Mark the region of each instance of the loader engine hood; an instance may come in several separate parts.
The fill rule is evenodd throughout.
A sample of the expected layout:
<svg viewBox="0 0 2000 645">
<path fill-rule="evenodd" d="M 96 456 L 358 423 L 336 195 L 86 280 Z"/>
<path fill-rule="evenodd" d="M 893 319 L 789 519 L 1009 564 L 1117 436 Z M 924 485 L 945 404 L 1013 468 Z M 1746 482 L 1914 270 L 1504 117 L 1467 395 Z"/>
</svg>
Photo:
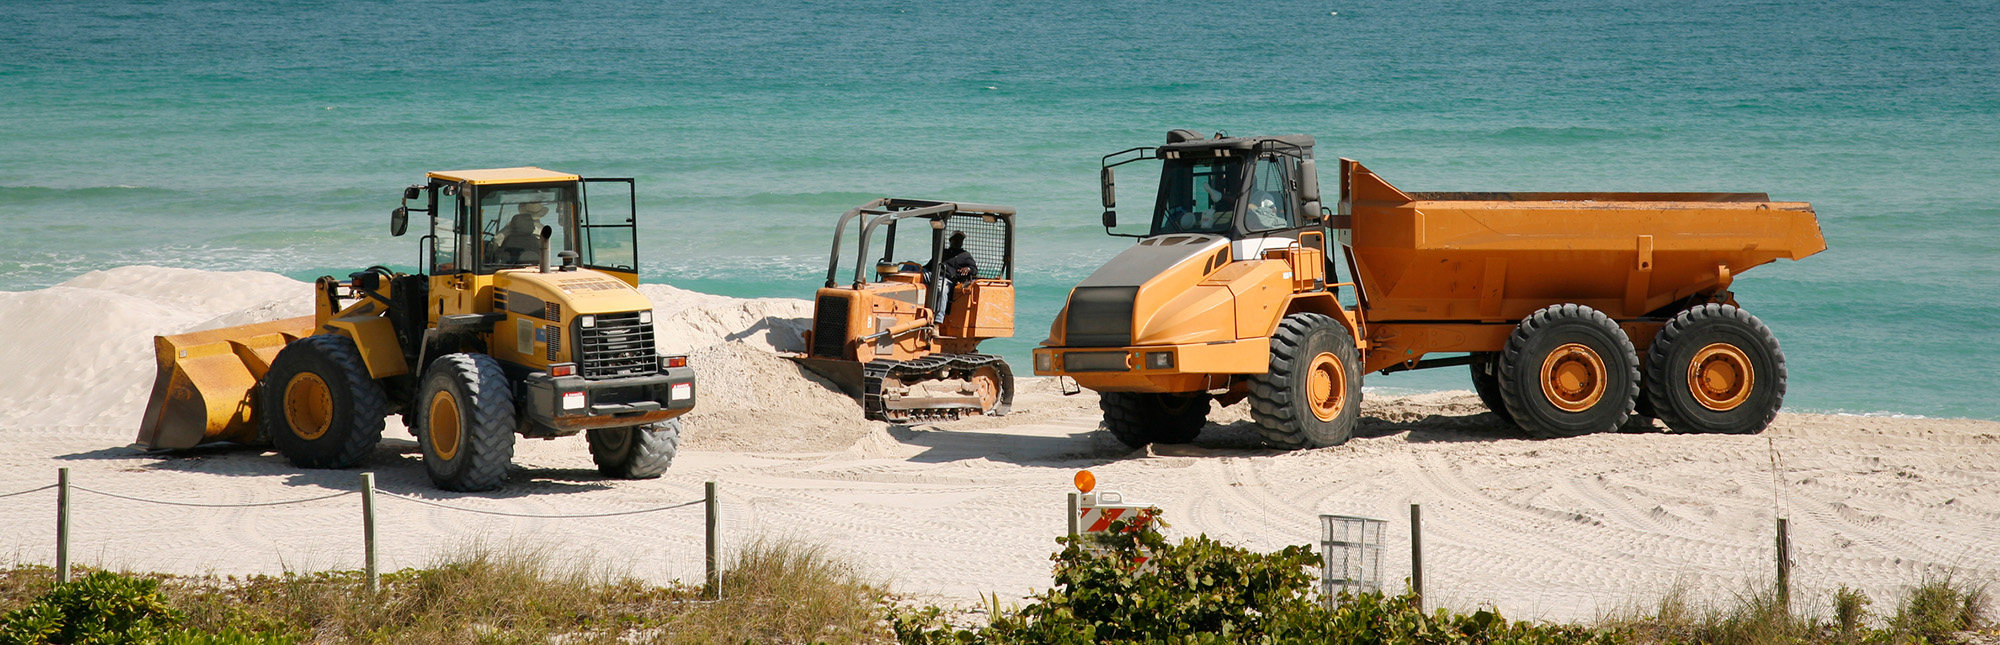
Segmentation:
<svg viewBox="0 0 2000 645">
<path fill-rule="evenodd" d="M 1051 333 L 1051 345 L 1075 347 L 1115 347 L 1164 342 L 1196 342 L 1204 340 L 1234 340 L 1231 296 L 1226 288 L 1197 294 L 1194 286 L 1232 259 L 1230 241 L 1224 236 L 1197 234 L 1171 234 L 1147 238 L 1131 246 L 1077 285 Z M 1230 324 L 1184 329 L 1177 323 L 1207 314 L 1229 316 Z"/>
<path fill-rule="evenodd" d="M 492 351 L 501 360 L 539 369 L 553 363 L 574 362 L 585 377 L 600 378 L 648 374 L 657 369 L 658 361 L 651 315 L 653 305 L 645 295 L 613 275 L 586 269 L 544 272 L 533 269 L 500 271 L 494 290 L 494 307 L 508 313 L 508 320 L 494 327 Z"/>
</svg>

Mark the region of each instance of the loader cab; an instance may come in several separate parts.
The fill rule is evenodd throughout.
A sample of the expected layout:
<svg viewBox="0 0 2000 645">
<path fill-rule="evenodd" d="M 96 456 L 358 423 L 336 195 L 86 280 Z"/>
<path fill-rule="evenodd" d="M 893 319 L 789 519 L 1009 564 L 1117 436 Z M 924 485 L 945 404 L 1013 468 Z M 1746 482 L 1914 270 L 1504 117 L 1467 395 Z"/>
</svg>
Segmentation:
<svg viewBox="0 0 2000 645">
<path fill-rule="evenodd" d="M 541 233 L 547 229 L 548 263 L 555 268 L 582 267 L 604 271 L 632 285 L 637 285 L 635 198 L 632 178 L 587 178 L 530 167 L 501 169 L 431 172 L 428 183 L 406 188 L 403 211 L 428 213 L 431 217 L 420 260 L 424 273 L 433 276 L 489 276 L 501 270 L 541 266 L 543 261 Z"/>
</svg>

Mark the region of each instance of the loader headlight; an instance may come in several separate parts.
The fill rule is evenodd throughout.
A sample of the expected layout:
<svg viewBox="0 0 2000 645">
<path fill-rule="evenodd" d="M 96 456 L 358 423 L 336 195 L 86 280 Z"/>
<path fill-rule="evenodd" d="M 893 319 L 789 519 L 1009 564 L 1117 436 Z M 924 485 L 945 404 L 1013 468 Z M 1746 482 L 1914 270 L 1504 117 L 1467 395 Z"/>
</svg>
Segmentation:
<svg viewBox="0 0 2000 645">
<path fill-rule="evenodd" d="M 1053 371 L 1053 352 L 1038 352 L 1033 355 L 1034 367 L 1036 371 Z"/>
<path fill-rule="evenodd" d="M 639 313 L 639 322 L 643 324 L 651 324 L 653 319 L 653 314 L 652 310 L 641 310 Z"/>
<path fill-rule="evenodd" d="M 579 327 L 587 329 L 595 327 L 595 317 L 592 315 L 584 315 L 579 318 Z"/>
<path fill-rule="evenodd" d="M 1174 356 L 1173 352 L 1147 352 L 1145 356 L 1145 364 L 1147 369 L 1170 369 L 1174 367 Z"/>
</svg>

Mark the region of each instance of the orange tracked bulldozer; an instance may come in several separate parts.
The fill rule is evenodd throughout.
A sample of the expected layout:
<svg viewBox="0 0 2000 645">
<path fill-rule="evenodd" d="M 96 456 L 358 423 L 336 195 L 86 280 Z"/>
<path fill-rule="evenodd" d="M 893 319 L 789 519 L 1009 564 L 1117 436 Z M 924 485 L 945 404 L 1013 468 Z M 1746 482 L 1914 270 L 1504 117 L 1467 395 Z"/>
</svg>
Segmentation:
<svg viewBox="0 0 2000 645">
<path fill-rule="evenodd" d="M 1004 415 L 1010 410 L 1015 387 L 1010 366 L 998 356 L 976 353 L 981 340 L 1013 335 L 1014 295 L 1011 272 L 1014 247 L 1014 208 L 999 206 L 884 197 L 846 212 L 837 223 L 825 283 L 816 293 L 813 326 L 804 339 L 808 354 L 792 358 L 862 402 L 867 419 L 895 422 L 929 419 L 955 419 L 965 414 Z M 851 222 L 855 236 L 851 280 L 842 280 L 843 240 Z M 879 240 L 880 257 L 871 261 L 871 247 Z"/>
</svg>

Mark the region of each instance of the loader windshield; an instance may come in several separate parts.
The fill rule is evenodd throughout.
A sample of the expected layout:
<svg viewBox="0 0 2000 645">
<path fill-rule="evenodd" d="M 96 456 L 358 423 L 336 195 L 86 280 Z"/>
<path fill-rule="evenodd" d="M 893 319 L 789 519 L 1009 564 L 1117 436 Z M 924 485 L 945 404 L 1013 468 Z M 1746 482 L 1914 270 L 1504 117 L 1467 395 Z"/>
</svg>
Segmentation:
<svg viewBox="0 0 2000 645">
<path fill-rule="evenodd" d="M 549 247 L 551 253 L 574 249 L 571 239 L 577 204 L 575 189 L 572 185 L 484 188 L 480 191 L 478 219 L 483 272 L 536 265 L 541 261 L 540 229 L 545 225 L 552 229 Z"/>
<path fill-rule="evenodd" d="M 1164 166 L 1150 235 L 1181 233 L 1227 234 L 1231 231 L 1241 191 L 1242 162 L 1231 159 L 1207 159 L 1183 161 L 1167 161 Z"/>
</svg>

